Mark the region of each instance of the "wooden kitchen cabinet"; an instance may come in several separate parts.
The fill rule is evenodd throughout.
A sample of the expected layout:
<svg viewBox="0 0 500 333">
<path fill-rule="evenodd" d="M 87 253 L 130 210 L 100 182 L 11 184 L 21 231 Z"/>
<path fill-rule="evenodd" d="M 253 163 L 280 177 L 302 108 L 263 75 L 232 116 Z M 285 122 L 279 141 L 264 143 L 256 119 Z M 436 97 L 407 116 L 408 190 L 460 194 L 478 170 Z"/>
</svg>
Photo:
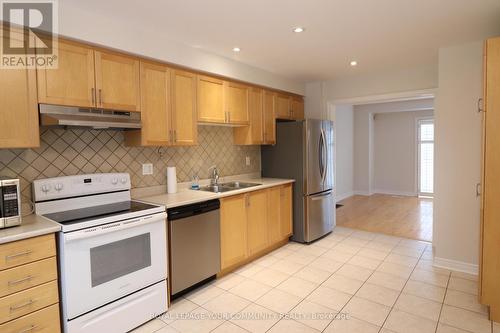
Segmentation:
<svg viewBox="0 0 500 333">
<path fill-rule="evenodd" d="M 500 123 L 500 37 L 487 40 L 485 47 L 485 71 L 484 104 L 485 108 L 483 126 L 483 175 L 481 219 L 481 245 L 480 268 L 480 292 L 480 302 L 490 307 L 490 320 L 500 322 L 500 241 L 500 204 L 500 172 L 500 133 L 497 127 Z"/>
<path fill-rule="evenodd" d="M 198 137 L 197 132 L 197 118 L 196 95 L 196 74 L 190 72 L 179 70 L 172 70 L 171 76 L 172 96 L 172 114 L 173 144 L 176 145 L 196 145 Z"/>
<path fill-rule="evenodd" d="M 0 332 L 24 332 L 35 330 L 39 332 L 59 332 L 60 328 L 58 279 L 56 248 L 54 233 L 22 240 L 6 243 L 0 245 L 0 289 Z"/>
<path fill-rule="evenodd" d="M 146 62 L 141 62 L 140 66 L 141 82 L 141 118 L 142 128 L 139 130 L 125 131 L 125 143 L 129 146 L 163 146 L 171 144 L 172 134 L 171 130 L 170 97 L 170 69 L 163 65 Z"/>
<path fill-rule="evenodd" d="M 263 90 L 258 88 L 249 88 L 248 100 L 249 125 L 235 128 L 233 131 L 234 143 L 240 145 L 256 145 L 264 143 L 264 130 L 263 107 L 263 96 L 264 98 Z"/>
<path fill-rule="evenodd" d="M 280 235 L 281 239 L 286 238 L 292 235 L 293 229 L 293 224 L 292 201 L 293 199 L 292 194 L 292 184 L 288 184 L 280 187 Z"/>
<path fill-rule="evenodd" d="M 236 124 L 243 125 L 249 123 L 249 87 L 245 85 L 228 81 L 224 81 L 224 85 L 225 93 L 224 91 L 225 101 L 225 109 L 227 113 L 227 117 L 226 122 L 232 124 Z"/>
<path fill-rule="evenodd" d="M 140 84 L 140 62 L 138 58 L 131 57 L 110 52 L 100 51 L 95 51 L 95 74 L 96 96 L 97 107 L 120 110 L 131 111 L 141 111 Z"/>
<path fill-rule="evenodd" d="M 40 145 L 39 134 L 39 128 L 36 81 L 36 72 L 32 69 L 0 69 L 0 148 L 22 148 L 37 147 Z"/>
<path fill-rule="evenodd" d="M 294 120 L 303 120 L 304 118 L 304 101 L 302 97 L 298 97 L 294 96 L 291 99 L 290 105 L 291 109 L 291 118 Z"/>
<path fill-rule="evenodd" d="M 304 102 L 302 97 L 289 95 L 278 93 L 276 99 L 276 119 L 293 120 L 300 120 L 304 119 Z"/>
<path fill-rule="evenodd" d="M 281 199 L 282 187 L 273 187 L 268 190 L 268 205 L 267 209 L 268 217 L 268 232 L 269 242 L 272 244 L 278 242 L 282 240 L 281 223 Z"/>
<path fill-rule="evenodd" d="M 224 107 L 224 82 L 218 79 L 206 76 L 199 75 L 197 82 L 197 97 L 198 119 L 199 122 L 208 123 L 225 123 L 227 116 Z"/>
<path fill-rule="evenodd" d="M 241 195 L 226 197 L 221 199 L 220 221 L 221 235 L 221 269 L 223 270 L 239 263 L 245 260 L 247 256 L 247 226 L 246 195 Z"/>
<path fill-rule="evenodd" d="M 290 119 L 291 117 L 291 111 L 290 98 L 289 96 L 284 94 L 279 93 L 277 94 L 276 95 L 276 108 L 275 110 L 277 119 Z"/>
<path fill-rule="evenodd" d="M 270 91 L 264 90 L 263 95 L 263 115 L 264 139 L 263 144 L 276 144 L 276 125 L 275 104 L 276 94 Z"/>
<path fill-rule="evenodd" d="M 286 243 L 292 232 L 292 185 L 288 184 L 254 191 L 239 195 L 226 197 L 221 199 L 221 265 L 222 275 L 245 263 L 250 261 Z"/>
<path fill-rule="evenodd" d="M 148 62 L 141 62 L 140 68 L 141 76 L 141 115 L 142 129 L 127 131 L 124 133 L 126 146 L 158 146 L 193 145 L 197 143 L 196 98 L 196 75 L 185 71 L 171 69 L 163 64 Z"/>
<path fill-rule="evenodd" d="M 248 193 L 247 196 L 247 227 L 248 237 L 247 241 L 248 249 L 248 255 L 253 255 L 265 249 L 269 245 L 268 236 L 268 223 L 267 208 L 268 190 L 261 190 Z"/>
<path fill-rule="evenodd" d="M 59 40 L 58 45 L 58 67 L 54 69 L 37 68 L 38 95 L 38 103 L 72 106 L 89 107 L 96 107 L 95 100 L 94 50 L 90 47 L 74 43 Z"/>
</svg>

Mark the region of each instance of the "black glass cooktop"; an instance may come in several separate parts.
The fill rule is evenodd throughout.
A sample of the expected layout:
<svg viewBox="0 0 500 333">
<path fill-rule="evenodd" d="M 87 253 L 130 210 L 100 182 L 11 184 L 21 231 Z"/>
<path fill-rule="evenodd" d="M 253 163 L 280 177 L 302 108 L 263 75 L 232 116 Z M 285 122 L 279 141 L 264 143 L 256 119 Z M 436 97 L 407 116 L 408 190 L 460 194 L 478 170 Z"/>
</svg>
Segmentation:
<svg viewBox="0 0 500 333">
<path fill-rule="evenodd" d="M 135 201 L 125 201 L 116 203 L 96 206 L 59 212 L 47 214 L 43 215 L 44 217 L 65 225 L 74 224 L 107 217 L 120 215 L 150 209 L 158 207 L 157 206 Z"/>
</svg>

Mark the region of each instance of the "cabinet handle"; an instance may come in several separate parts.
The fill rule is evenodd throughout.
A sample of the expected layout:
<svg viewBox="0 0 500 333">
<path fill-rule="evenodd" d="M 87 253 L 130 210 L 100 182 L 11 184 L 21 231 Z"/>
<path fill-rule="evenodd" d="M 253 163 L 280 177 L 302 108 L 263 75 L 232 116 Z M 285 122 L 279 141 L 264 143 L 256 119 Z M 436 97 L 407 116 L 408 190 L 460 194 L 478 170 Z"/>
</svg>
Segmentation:
<svg viewBox="0 0 500 333">
<path fill-rule="evenodd" d="M 21 304 L 14 306 L 10 306 L 10 312 L 18 310 L 31 305 L 37 301 L 33 299 L 29 299 L 29 300 Z"/>
<path fill-rule="evenodd" d="M 485 111 L 484 108 L 483 102 L 484 102 L 483 98 L 479 98 L 477 104 L 477 112 L 480 113 Z"/>
<path fill-rule="evenodd" d="M 22 330 L 18 331 L 18 333 L 23 333 L 30 332 L 38 328 L 38 325 L 29 325 L 31 326 L 27 328 Z"/>
<path fill-rule="evenodd" d="M 9 281 L 8 282 L 8 286 L 11 286 L 19 284 L 24 282 L 29 281 L 33 279 L 33 276 L 29 275 L 25 277 L 17 280 Z"/>
<path fill-rule="evenodd" d="M 229 110 L 228 112 L 228 123 L 232 122 L 231 121 L 231 117 L 230 116 L 231 114 Z"/>
<path fill-rule="evenodd" d="M 14 254 L 5 256 L 5 259 L 8 260 L 18 258 L 16 257 L 26 256 L 32 253 L 32 250 L 28 250 Z"/>
<path fill-rule="evenodd" d="M 225 110 L 224 114 L 225 112 L 225 118 L 224 122 L 227 123 L 227 113 Z"/>
<path fill-rule="evenodd" d="M 99 89 L 99 105 L 102 106 L 102 89 Z"/>
<path fill-rule="evenodd" d="M 177 142 L 176 130 L 174 128 L 173 133 L 173 141 L 176 142 Z"/>
<path fill-rule="evenodd" d="M 479 197 L 480 197 L 482 192 L 481 183 L 477 183 L 476 186 L 476 196 Z"/>
<path fill-rule="evenodd" d="M 92 101 L 92 105 L 95 106 L 95 88 L 91 88 Z"/>
</svg>

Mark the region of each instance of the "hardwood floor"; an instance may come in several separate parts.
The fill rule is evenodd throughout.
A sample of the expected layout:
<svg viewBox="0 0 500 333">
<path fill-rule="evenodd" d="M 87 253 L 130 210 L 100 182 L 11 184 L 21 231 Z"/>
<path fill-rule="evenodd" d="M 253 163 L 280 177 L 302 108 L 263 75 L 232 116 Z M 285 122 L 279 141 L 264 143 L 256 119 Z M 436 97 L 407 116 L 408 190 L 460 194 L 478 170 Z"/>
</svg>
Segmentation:
<svg viewBox="0 0 500 333">
<path fill-rule="evenodd" d="M 422 240 L 432 242 L 433 208 L 433 200 L 426 198 L 395 196 L 379 194 L 375 194 L 371 196 L 363 196 L 357 195 L 343 200 L 339 203 L 345 205 L 336 210 L 337 216 L 337 225 L 362 230 L 387 234 L 406 238 Z"/>
</svg>

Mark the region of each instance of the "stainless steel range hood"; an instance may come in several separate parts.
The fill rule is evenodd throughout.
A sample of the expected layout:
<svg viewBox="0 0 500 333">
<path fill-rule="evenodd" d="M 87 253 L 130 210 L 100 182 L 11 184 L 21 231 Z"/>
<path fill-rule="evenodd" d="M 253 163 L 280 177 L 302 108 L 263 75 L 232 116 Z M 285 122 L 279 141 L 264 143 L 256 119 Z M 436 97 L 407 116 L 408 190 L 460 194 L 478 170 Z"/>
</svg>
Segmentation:
<svg viewBox="0 0 500 333">
<path fill-rule="evenodd" d="M 137 129 L 141 128 L 141 119 L 140 112 L 123 111 L 100 109 L 73 107 L 55 105 L 39 104 L 40 122 L 42 126 L 60 126 L 83 127 L 89 127 L 95 129 Z"/>
</svg>

